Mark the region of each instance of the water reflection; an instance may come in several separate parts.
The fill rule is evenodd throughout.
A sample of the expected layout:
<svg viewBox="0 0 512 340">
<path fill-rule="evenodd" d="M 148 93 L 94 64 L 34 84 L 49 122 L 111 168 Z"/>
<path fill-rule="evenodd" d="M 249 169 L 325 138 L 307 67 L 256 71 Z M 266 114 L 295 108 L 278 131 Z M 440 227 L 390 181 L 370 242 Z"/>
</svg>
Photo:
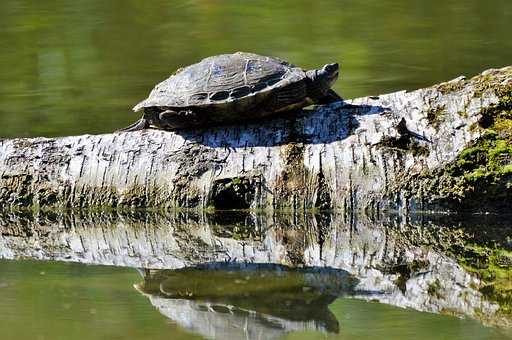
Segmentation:
<svg viewBox="0 0 512 340">
<path fill-rule="evenodd" d="M 233 282 L 223 280 L 222 275 L 198 270 L 156 273 L 155 269 L 179 269 L 223 263 L 240 265 L 269 264 L 302 269 L 307 268 L 343 276 L 341 290 L 352 297 L 430 312 L 473 317 L 487 324 L 511 325 L 509 310 L 512 303 L 509 286 L 512 278 L 510 244 L 512 229 L 508 218 L 498 218 L 495 222 L 486 217 L 458 220 L 433 216 L 419 216 L 406 220 L 392 216 L 372 217 L 331 214 L 293 214 L 267 215 L 262 213 L 236 212 L 217 214 L 189 212 L 177 212 L 169 215 L 154 213 L 112 214 L 1 214 L 0 219 L 0 256 L 4 258 L 37 258 L 134 267 L 151 269 L 139 289 L 150 295 L 150 299 L 166 310 L 165 305 L 175 303 L 176 299 L 187 300 L 187 305 L 197 307 L 197 298 L 201 296 L 210 302 L 230 305 L 268 315 L 274 315 L 254 305 L 236 305 L 235 301 L 244 300 L 236 296 L 214 296 L 210 286 L 233 287 Z M 298 293 L 306 277 L 300 270 L 293 281 Z M 260 275 L 255 269 L 251 274 L 233 272 L 234 277 L 244 280 L 245 276 Z M 271 285 L 261 287 L 269 297 L 273 289 Z M 330 321 L 321 326 L 330 331 L 335 329 Z M 176 291 L 192 292 L 193 299 Z M 336 297 L 341 292 L 329 292 Z M 316 328 L 323 322 L 314 322 Z M 308 297 L 304 292 L 300 300 Z M 260 293 L 256 290 L 243 293 Z M 237 292 L 231 288 L 223 291 Z M 277 316 L 286 320 L 284 314 Z"/>
<path fill-rule="evenodd" d="M 136 289 L 148 297 L 151 303 L 164 315 L 184 327 L 209 338 L 228 339 L 277 339 L 287 332 L 310 330 L 333 333 L 338 333 L 340 327 L 337 319 L 328 307 L 336 298 L 352 291 L 357 282 L 355 278 L 342 270 L 329 270 L 313 269 L 291 270 L 287 267 L 276 265 L 238 265 L 218 263 L 178 270 L 146 270 L 144 277 L 144 281 L 135 285 Z"/>
</svg>

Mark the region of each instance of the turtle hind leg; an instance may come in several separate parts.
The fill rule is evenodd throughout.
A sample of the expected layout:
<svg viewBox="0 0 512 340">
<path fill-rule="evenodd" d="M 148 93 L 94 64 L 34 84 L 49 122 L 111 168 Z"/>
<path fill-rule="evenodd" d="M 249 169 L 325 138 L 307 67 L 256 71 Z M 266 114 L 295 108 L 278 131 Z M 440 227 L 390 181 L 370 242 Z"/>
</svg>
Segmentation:
<svg viewBox="0 0 512 340">
<path fill-rule="evenodd" d="M 316 104 L 322 105 L 334 103 L 339 101 L 343 101 L 343 98 L 338 95 L 334 90 L 330 89 L 324 97 L 319 98 L 316 102 Z"/>
<path fill-rule="evenodd" d="M 142 118 L 130 125 L 129 126 L 122 129 L 116 130 L 118 132 L 128 132 L 146 129 L 149 128 L 149 122 L 144 118 Z"/>
<path fill-rule="evenodd" d="M 168 110 L 164 111 L 159 114 L 159 119 L 161 128 L 170 130 L 186 128 L 193 127 L 203 126 L 206 122 L 205 116 L 198 113 L 189 109 L 178 111 Z"/>
</svg>

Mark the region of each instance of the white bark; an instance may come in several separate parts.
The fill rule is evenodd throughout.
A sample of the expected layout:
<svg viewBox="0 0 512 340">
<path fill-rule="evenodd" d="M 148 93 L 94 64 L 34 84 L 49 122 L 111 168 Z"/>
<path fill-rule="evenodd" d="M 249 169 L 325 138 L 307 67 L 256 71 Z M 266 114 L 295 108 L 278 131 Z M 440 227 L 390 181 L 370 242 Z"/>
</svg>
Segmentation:
<svg viewBox="0 0 512 340">
<path fill-rule="evenodd" d="M 364 208 L 425 209 L 435 206 L 435 192 L 406 192 L 403 181 L 413 175 L 429 173 L 454 160 L 461 151 L 480 136 L 482 130 L 477 127 L 482 111 L 500 103 L 499 91 L 512 84 L 512 66 L 498 70 L 490 70 L 468 81 L 458 78 L 451 82 L 411 92 L 402 91 L 377 97 L 367 97 L 316 108 L 312 111 L 293 118 L 214 128 L 199 131 L 173 132 L 150 130 L 138 132 L 51 138 L 0 140 L 0 204 L 4 206 L 67 207 L 100 206 L 127 207 L 230 207 L 275 208 Z M 400 123 L 405 118 L 406 131 Z"/>
</svg>

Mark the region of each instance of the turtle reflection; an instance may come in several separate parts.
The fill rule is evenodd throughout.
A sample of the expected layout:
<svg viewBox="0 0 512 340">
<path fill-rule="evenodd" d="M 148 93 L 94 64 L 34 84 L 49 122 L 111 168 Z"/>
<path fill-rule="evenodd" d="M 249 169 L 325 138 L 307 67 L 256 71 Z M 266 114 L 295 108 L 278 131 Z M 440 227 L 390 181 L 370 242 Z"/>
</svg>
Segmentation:
<svg viewBox="0 0 512 340">
<path fill-rule="evenodd" d="M 164 315 L 184 327 L 208 337 L 223 338 L 240 338 L 257 339 L 264 334 L 266 339 L 280 337 L 285 333 L 293 331 L 312 330 L 333 333 L 339 333 L 339 323 L 327 306 L 340 296 L 351 291 L 358 282 L 345 271 L 328 269 L 306 269 L 292 270 L 286 267 L 277 265 L 256 265 L 210 264 L 205 266 L 175 270 L 144 270 L 144 282 L 135 285 L 136 289 L 148 297 L 153 305 Z"/>
</svg>

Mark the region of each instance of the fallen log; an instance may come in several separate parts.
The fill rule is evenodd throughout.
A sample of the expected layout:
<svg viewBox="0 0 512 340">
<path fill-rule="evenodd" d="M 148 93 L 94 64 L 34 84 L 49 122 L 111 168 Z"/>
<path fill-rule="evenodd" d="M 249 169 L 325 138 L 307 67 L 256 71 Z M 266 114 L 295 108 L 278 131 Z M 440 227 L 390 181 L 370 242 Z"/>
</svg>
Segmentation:
<svg viewBox="0 0 512 340">
<path fill-rule="evenodd" d="M 402 91 L 376 97 L 366 97 L 314 108 L 291 117 L 240 125 L 174 132 L 155 130 L 53 138 L 10 139 L 0 141 L 0 204 L 3 208 L 110 207 L 120 208 L 129 207 L 245 209 L 333 209 L 378 211 L 386 209 L 405 210 L 452 210 L 475 209 L 480 210 L 511 209 L 512 193 L 512 67 L 486 71 L 468 80 L 463 77 L 427 88 L 410 92 Z"/>
</svg>

